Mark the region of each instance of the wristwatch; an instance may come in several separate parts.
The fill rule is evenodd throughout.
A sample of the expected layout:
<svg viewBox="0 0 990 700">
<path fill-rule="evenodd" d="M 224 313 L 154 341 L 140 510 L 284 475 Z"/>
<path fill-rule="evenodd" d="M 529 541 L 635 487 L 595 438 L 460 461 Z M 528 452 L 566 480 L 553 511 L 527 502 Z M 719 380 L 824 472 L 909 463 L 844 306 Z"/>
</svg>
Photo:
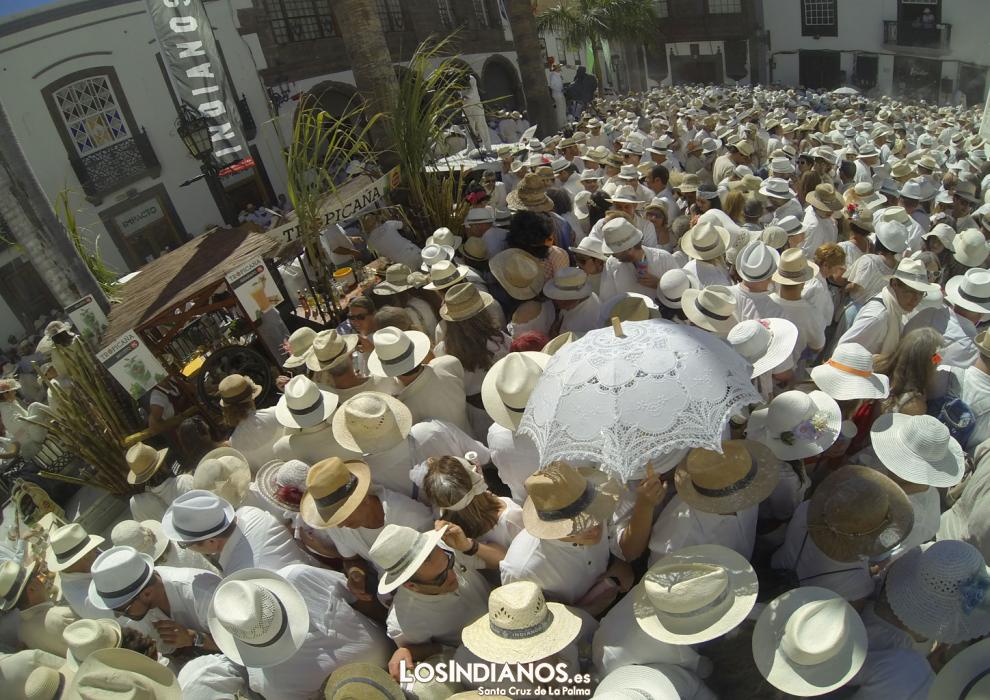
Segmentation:
<svg viewBox="0 0 990 700">
<path fill-rule="evenodd" d="M 479 543 L 477 539 L 473 539 L 470 547 L 463 552 L 467 556 L 474 556 L 477 552 L 479 548 Z"/>
<path fill-rule="evenodd" d="M 204 645 L 206 638 L 205 633 L 193 630 L 190 630 L 193 636 L 193 642 L 192 646 L 196 648 L 200 648 Z"/>
</svg>

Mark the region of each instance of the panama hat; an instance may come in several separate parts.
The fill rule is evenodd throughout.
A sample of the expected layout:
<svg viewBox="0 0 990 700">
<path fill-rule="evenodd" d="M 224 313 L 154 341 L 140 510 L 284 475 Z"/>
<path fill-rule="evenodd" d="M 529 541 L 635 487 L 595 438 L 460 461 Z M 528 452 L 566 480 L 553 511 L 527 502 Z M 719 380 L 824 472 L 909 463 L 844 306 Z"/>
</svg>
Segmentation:
<svg viewBox="0 0 990 700">
<path fill-rule="evenodd" d="M 108 649 L 120 647 L 122 635 L 120 624 L 112 619 L 80 619 L 67 626 L 63 632 L 63 638 L 67 646 L 66 661 L 65 668 L 70 672 L 75 672 L 90 654 L 101 649 Z"/>
<path fill-rule="evenodd" d="M 158 450 L 142 442 L 138 442 L 131 446 L 124 455 L 129 469 L 126 478 L 127 482 L 132 485 L 143 484 L 153 477 L 165 462 L 169 449 L 165 448 Z"/>
<path fill-rule="evenodd" d="M 961 482 L 965 469 L 965 457 L 962 447 L 950 434 L 948 428 L 938 419 L 928 415 L 908 415 L 900 413 L 887 413 L 878 417 L 871 428 L 871 444 L 884 467 L 904 481 L 940 488 L 953 486 Z"/>
<path fill-rule="evenodd" d="M 902 542 L 914 526 L 914 509 L 901 487 L 878 470 L 848 464 L 833 472 L 823 480 L 810 499 L 807 514 L 807 530 L 813 542 L 828 557 L 839 562 L 853 562 L 865 557 L 878 557 L 888 552 Z"/>
<path fill-rule="evenodd" d="M 239 374 L 232 374 L 223 378 L 220 382 L 218 388 L 221 406 L 228 406 L 240 404 L 255 400 L 262 393 L 262 388 L 254 383 L 250 378 Z"/>
<path fill-rule="evenodd" d="M 411 578 L 440 543 L 447 526 L 424 533 L 418 532 L 411 528 L 389 522 L 381 531 L 369 551 L 369 559 L 384 572 L 379 582 L 378 593 L 385 594 L 394 591 Z"/>
<path fill-rule="evenodd" d="M 344 402 L 335 415 L 332 423 L 334 438 L 344 449 L 363 454 L 374 454 L 384 452 L 398 444 L 408 436 L 412 426 L 412 414 L 406 405 L 396 398 L 382 392 L 361 392 Z"/>
<path fill-rule="evenodd" d="M 544 284 L 543 295 L 550 299 L 561 300 L 579 300 L 588 298 L 592 293 L 592 289 L 585 272 L 575 267 L 565 267 L 556 271 L 553 278 Z"/>
<path fill-rule="evenodd" d="M 293 512 L 299 512 L 301 498 L 306 487 L 306 479 L 310 466 L 301 460 L 291 459 L 286 461 L 278 460 L 273 460 L 263 465 L 258 471 L 255 477 L 256 494 L 277 509 Z"/>
<path fill-rule="evenodd" d="M 908 180 L 902 184 L 899 194 L 902 197 L 919 201 L 927 201 L 931 199 L 935 196 L 936 192 L 930 183 L 929 179 L 922 177 L 917 177 Z"/>
<path fill-rule="evenodd" d="M 0 611 L 8 611 L 14 607 L 30 581 L 37 566 L 37 562 L 33 562 L 24 567 L 13 560 L 6 560 L 0 566 Z"/>
<path fill-rule="evenodd" d="M 847 204 L 854 203 L 861 207 L 874 208 L 878 208 L 886 203 L 886 198 L 877 192 L 872 181 L 854 183 L 853 187 L 846 190 L 843 197 Z"/>
<path fill-rule="evenodd" d="M 462 242 L 462 237 L 454 235 L 448 227 L 440 227 L 435 230 L 434 233 L 425 240 L 424 246 L 431 245 L 437 245 L 452 248 L 456 248 L 460 246 Z M 485 207 L 477 209 L 490 209 L 489 207 Z M 494 220 L 494 213 L 492 210 L 492 220 Z"/>
<path fill-rule="evenodd" d="M 888 279 L 897 279 L 909 287 L 915 290 L 926 293 L 931 293 L 940 292 L 938 285 L 933 283 L 928 282 L 927 270 L 924 263 L 920 260 L 909 258 L 903 258 L 898 264 L 893 275 Z"/>
<path fill-rule="evenodd" d="M 701 221 L 686 232 L 679 242 L 681 248 L 686 255 L 691 258 L 705 261 L 714 259 L 724 254 L 731 238 L 728 230 L 722 226 L 718 226 L 708 221 Z"/>
<path fill-rule="evenodd" d="M 546 194 L 546 186 L 542 177 L 535 173 L 527 173 L 514 190 L 507 195 L 506 200 L 508 206 L 511 210 L 518 211 L 522 210 L 538 212 L 545 212 L 552 211 L 554 206 L 553 201 Z"/>
<path fill-rule="evenodd" d="M 324 700 L 407 700 L 402 688 L 384 669 L 369 663 L 349 663 L 336 669 L 326 681 L 323 693 Z"/>
<path fill-rule="evenodd" d="M 312 527 L 321 529 L 336 527 L 350 516 L 367 495 L 371 484 L 370 467 L 364 462 L 356 460 L 344 461 L 334 456 L 316 463 L 308 471 L 305 484 L 305 492 L 300 503 L 300 513 L 304 521 Z"/>
<path fill-rule="evenodd" d="M 953 240 L 953 258 L 967 267 L 979 267 L 983 265 L 990 254 L 990 248 L 984 235 L 979 229 L 971 228 L 959 232 Z"/>
<path fill-rule="evenodd" d="M 807 195 L 806 201 L 817 209 L 824 211 L 834 212 L 842 210 L 843 206 L 842 200 L 837 194 L 833 185 L 825 183 L 817 185 L 813 191 Z"/>
<path fill-rule="evenodd" d="M 643 239 L 643 232 L 625 218 L 618 216 L 606 222 L 602 228 L 602 253 L 609 255 L 614 255 L 630 249 L 641 243 Z"/>
<path fill-rule="evenodd" d="M 569 251 L 575 254 L 604 261 L 606 257 L 602 251 L 603 243 L 601 239 L 586 236 L 575 246 L 569 247 Z"/>
<path fill-rule="evenodd" d="M 769 449 L 759 443 L 748 440 L 729 440 L 722 442 L 722 453 L 696 447 L 689 452 L 686 460 L 677 466 L 674 476 L 677 493 L 686 504 L 702 512 L 720 514 L 731 514 L 758 504 L 770 495 L 779 480 L 779 461 Z"/>
<path fill-rule="evenodd" d="M 212 492 L 235 507 L 239 507 L 248 492 L 252 477 L 250 466 L 245 456 L 235 449 L 228 447 L 221 447 L 208 452 L 201 460 L 193 473 L 193 488 Z"/>
<path fill-rule="evenodd" d="M 514 432 L 518 427 L 528 400 L 550 358 L 550 354 L 543 352 L 513 352 L 500 359 L 489 369 L 482 383 L 481 398 L 486 411 L 495 423 Z"/>
<path fill-rule="evenodd" d="M 823 391 L 804 392 L 793 390 L 780 393 L 772 399 L 768 407 L 752 411 L 747 428 L 747 437 L 762 443 L 771 449 L 778 458 L 789 461 L 808 458 L 824 452 L 837 440 L 841 425 L 841 412 L 835 400 Z"/>
<path fill-rule="evenodd" d="M 563 347 L 577 340 L 577 335 L 572 331 L 566 331 L 552 339 L 542 348 L 541 353 L 549 357 L 554 355 Z"/>
<path fill-rule="evenodd" d="M 982 268 L 970 268 L 962 275 L 957 275 L 948 281 L 945 288 L 945 299 L 955 306 L 980 314 L 990 314 L 990 272 Z"/>
<path fill-rule="evenodd" d="M 865 625 L 856 610 L 840 596 L 827 589 L 815 587 L 802 587 L 788 591 L 768 604 L 758 618 L 752 636 L 753 657 L 759 671 L 770 684 L 789 694 L 803 697 L 822 695 L 846 684 L 861 668 L 866 658 L 868 643 Z"/>
<path fill-rule="evenodd" d="M 496 588 L 489 595 L 488 612 L 462 630 L 462 643 L 474 655 L 485 661 L 503 664 L 526 664 L 535 662 L 558 653 L 577 639 L 582 627 L 582 618 L 564 604 L 547 602 L 540 587 L 532 581 L 515 581 Z"/>
<path fill-rule="evenodd" d="M 140 593 L 152 579 L 155 567 L 154 559 L 149 555 L 129 546 L 114 546 L 101 554 L 92 565 L 92 577 L 88 589 L 88 600 L 95 607 L 101 610 L 115 610 L 125 605 Z"/>
<path fill-rule="evenodd" d="M 448 260 L 444 260 L 434 264 L 429 268 L 430 282 L 425 285 L 423 289 L 434 290 L 440 290 L 449 288 L 463 281 L 466 277 L 468 272 L 468 268 L 462 265 L 458 265 Z"/>
<path fill-rule="evenodd" d="M 48 570 L 55 573 L 65 570 L 80 560 L 88 553 L 104 542 L 105 538 L 95 535 L 89 535 L 79 523 L 69 523 L 58 528 L 49 536 L 48 547 L 45 554 L 45 559 Z"/>
<path fill-rule="evenodd" d="M 953 241 L 956 235 L 955 231 L 952 227 L 945 223 L 938 223 L 927 233 L 922 238 L 926 240 L 933 238 L 937 239 L 942 245 L 942 246 L 950 251 L 954 251 L 954 245 Z"/>
<path fill-rule="evenodd" d="M 486 223 L 493 223 L 495 220 L 495 211 L 493 207 L 487 206 L 482 207 L 473 207 L 467 210 L 463 224 L 467 225 Z M 454 237 L 459 241 L 458 247 L 464 244 L 460 242 L 460 237 Z"/>
<path fill-rule="evenodd" d="M 382 296 L 398 294 L 411 288 L 408 279 L 411 272 L 410 268 L 404 264 L 400 263 L 395 263 L 386 267 L 384 281 L 376 285 L 372 290 L 373 294 Z"/>
<path fill-rule="evenodd" d="M 452 322 L 459 322 L 467 320 L 481 314 L 494 303 L 494 298 L 489 294 L 478 289 L 474 284 L 463 282 L 453 286 L 444 297 L 444 301 L 440 309 L 440 315 L 442 319 Z"/>
<path fill-rule="evenodd" d="M 974 643 L 957 653 L 937 674 L 928 694 L 929 700 L 939 700 L 943 698 L 950 698 L 956 700 L 984 700 L 990 697 L 990 639 L 985 639 Z"/>
<path fill-rule="evenodd" d="M 874 373 L 873 354 L 858 343 L 841 343 L 836 346 L 831 357 L 826 362 L 813 368 L 810 373 L 813 381 L 820 389 L 838 401 L 866 399 L 883 399 L 889 395 L 889 379 L 886 375 Z"/>
<path fill-rule="evenodd" d="M 757 577 L 750 563 L 735 551 L 720 545 L 700 545 L 680 549 L 666 555 L 651 566 L 633 592 L 635 620 L 645 633 L 663 643 L 677 645 L 693 645 L 714 639 L 734 629 L 748 616 L 756 602 L 758 587 Z"/>
<path fill-rule="evenodd" d="M 440 262 L 453 260 L 455 249 L 449 246 L 443 246 L 436 244 L 431 244 L 423 247 L 421 254 L 421 271 L 427 272 L 436 264 Z M 408 285 L 405 288 L 406 290 L 413 285 Z M 397 289 L 394 291 L 405 291 L 402 289 Z"/>
<path fill-rule="evenodd" d="M 489 268 L 501 287 L 514 299 L 524 301 L 536 297 L 541 291 L 545 279 L 543 262 L 525 251 L 515 248 L 510 248 L 500 252 L 490 259 Z"/>
<path fill-rule="evenodd" d="M 44 666 L 39 666 L 33 669 L 25 680 L 23 687 L 23 700 L 56 700 L 62 697 L 65 687 L 67 674 L 64 674 L 58 670 Z"/>
<path fill-rule="evenodd" d="M 898 221 L 893 220 L 889 221 L 885 221 L 881 220 L 874 225 L 876 237 L 882 245 L 890 251 L 896 253 L 902 253 L 908 248 L 909 242 L 909 233 L 905 225 Z"/>
<path fill-rule="evenodd" d="M 755 378 L 778 367 L 791 357 L 798 338 L 798 330 L 792 321 L 781 318 L 768 318 L 759 320 L 744 320 L 735 325 L 729 332 L 726 339 L 736 352 L 753 365 L 751 378 Z"/>
<path fill-rule="evenodd" d="M 621 185 L 614 190 L 607 201 L 614 203 L 637 204 L 642 203 L 638 196 L 635 188 L 627 185 Z M 635 168 L 631 169 L 635 172 Z"/>
<path fill-rule="evenodd" d="M 785 248 L 788 242 L 788 235 L 786 231 L 778 225 L 769 225 L 759 235 L 758 239 L 766 245 L 779 252 L 781 249 Z"/>
<path fill-rule="evenodd" d="M 794 165 L 790 158 L 783 156 L 770 158 L 769 168 L 769 172 L 773 174 L 792 174 L 796 171 Z M 777 195 L 768 195 L 772 197 Z"/>
<path fill-rule="evenodd" d="M 593 195 L 591 191 L 583 190 L 574 194 L 572 210 L 575 216 L 581 219 L 587 219 L 590 215 L 590 206 Z"/>
<path fill-rule="evenodd" d="M 776 226 L 781 227 L 788 237 L 798 235 L 806 230 L 803 221 L 792 215 L 784 216 L 776 222 Z"/>
<path fill-rule="evenodd" d="M 754 240 L 744 246 L 735 257 L 735 269 L 743 280 L 754 282 L 758 282 L 768 279 L 776 272 L 780 259 L 780 255 L 776 250 L 759 240 Z"/>
<path fill-rule="evenodd" d="M 288 369 L 296 368 L 306 363 L 306 355 L 312 345 L 313 341 L 317 335 L 316 331 L 309 327 L 301 327 L 293 332 L 288 338 L 287 343 L 289 350 L 289 357 L 284 361 L 282 366 Z"/>
<path fill-rule="evenodd" d="M 165 512 L 162 521 L 163 530 L 170 540 L 183 543 L 192 543 L 204 541 L 222 533 L 234 522 L 235 512 L 231 504 L 210 491 L 202 490 L 191 490 L 177 497 Z"/>
<path fill-rule="evenodd" d="M 698 327 L 725 337 L 738 321 L 735 315 L 737 303 L 736 297 L 727 287 L 720 285 L 711 285 L 701 289 L 688 289 L 684 291 L 681 298 L 683 311 L 689 320 Z"/>
<path fill-rule="evenodd" d="M 129 520 L 120 521 L 112 529 L 110 538 L 114 547 L 124 546 L 133 548 L 157 561 L 165 552 L 169 544 L 169 540 L 164 531 L 160 521 L 148 519 L 143 521 Z"/>
<path fill-rule="evenodd" d="M 898 180 L 912 176 L 915 172 L 915 165 L 905 159 L 899 160 L 890 167 L 890 177 Z"/>
<path fill-rule="evenodd" d="M 181 700 L 183 693 L 175 675 L 171 670 L 143 654 L 128 649 L 111 648 L 93 651 L 80 666 L 72 678 L 62 696 L 62 700 L 94 700 L 98 698 L 126 697 L 142 700 Z"/>
<path fill-rule="evenodd" d="M 472 236 L 467 238 L 460 248 L 459 251 L 463 259 L 469 262 L 479 263 L 487 261 L 489 257 L 487 246 L 481 237 Z"/>
<path fill-rule="evenodd" d="M 631 664 L 616 668 L 607 674 L 598 685 L 593 696 L 599 700 L 636 700 L 640 698 L 648 698 L 652 700 L 680 700 L 681 696 L 675 686 L 663 671 L 664 665 L 647 665 Z"/>
<path fill-rule="evenodd" d="M 607 524 L 617 504 L 620 486 L 600 470 L 589 468 L 575 468 L 563 461 L 555 461 L 547 465 L 527 478 L 524 483 L 528 494 L 523 506 L 523 523 L 528 533 L 541 539 L 560 539 L 599 525 Z"/>
<path fill-rule="evenodd" d="M 700 290 L 700 284 L 694 275 L 679 268 L 675 268 L 664 273 L 659 280 L 657 290 L 657 299 L 659 303 L 670 309 L 682 309 L 683 293 L 689 289 Z"/>
<path fill-rule="evenodd" d="M 329 369 L 342 362 L 353 353 L 359 342 L 359 338 L 357 334 L 340 335 L 333 329 L 317 333 L 314 339 L 309 353 L 305 361 L 306 367 L 313 372 L 317 372 Z M 287 427 L 298 427 L 288 423 Z"/>
<path fill-rule="evenodd" d="M 426 334 L 418 331 L 403 331 L 393 326 L 389 326 L 375 332 L 372 339 L 375 349 L 368 358 L 368 367 L 372 374 L 387 377 L 397 377 L 413 370 L 420 365 L 429 353 L 432 346 L 430 339 Z"/>
<path fill-rule="evenodd" d="M 241 569 L 226 577 L 217 588 L 210 603 L 208 614 L 208 626 L 214 642 L 221 652 L 238 665 L 248 668 L 263 668 L 279 664 L 291 658 L 305 641 L 310 625 L 309 612 L 304 598 L 294 585 L 278 574 L 258 568 Z"/>
<path fill-rule="evenodd" d="M 791 248 L 781 252 L 778 266 L 771 278 L 775 283 L 786 286 L 804 284 L 817 276 L 819 268 L 816 264 L 808 260 L 802 248 Z"/>
<path fill-rule="evenodd" d="M 677 188 L 681 193 L 689 193 L 696 192 L 700 184 L 700 180 L 697 175 L 688 173 L 683 176 Z"/>
<path fill-rule="evenodd" d="M 945 539 L 936 542 L 924 549 L 915 548 L 907 552 L 892 564 L 886 579 L 887 598 L 894 613 L 910 630 L 929 639 L 949 644 L 959 643 L 990 634 L 990 608 L 985 604 L 990 586 L 990 573 L 983 554 L 971 544 L 957 540 Z"/>
</svg>

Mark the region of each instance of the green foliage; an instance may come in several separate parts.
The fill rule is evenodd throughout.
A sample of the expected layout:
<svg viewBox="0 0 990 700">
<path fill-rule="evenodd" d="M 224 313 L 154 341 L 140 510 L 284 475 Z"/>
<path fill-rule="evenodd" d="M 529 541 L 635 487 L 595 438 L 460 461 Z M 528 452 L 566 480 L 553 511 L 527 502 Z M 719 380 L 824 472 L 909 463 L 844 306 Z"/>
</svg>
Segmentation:
<svg viewBox="0 0 990 700">
<path fill-rule="evenodd" d="M 56 215 L 64 227 L 69 238 L 78 254 L 93 275 L 101 289 L 108 299 L 113 300 L 119 274 L 107 266 L 99 253 L 99 236 L 94 240 L 91 251 L 83 238 L 81 229 L 76 218 L 76 213 L 71 204 L 71 195 L 69 189 L 64 189 L 57 194 L 54 207 Z"/>
<path fill-rule="evenodd" d="M 659 23 L 652 0 L 561 0 L 558 4 L 543 11 L 536 18 L 538 31 L 557 34 L 570 46 L 581 47 L 588 43 L 599 47 L 602 41 L 621 41 L 626 40 L 649 44 L 654 43 L 657 38 Z"/>
</svg>

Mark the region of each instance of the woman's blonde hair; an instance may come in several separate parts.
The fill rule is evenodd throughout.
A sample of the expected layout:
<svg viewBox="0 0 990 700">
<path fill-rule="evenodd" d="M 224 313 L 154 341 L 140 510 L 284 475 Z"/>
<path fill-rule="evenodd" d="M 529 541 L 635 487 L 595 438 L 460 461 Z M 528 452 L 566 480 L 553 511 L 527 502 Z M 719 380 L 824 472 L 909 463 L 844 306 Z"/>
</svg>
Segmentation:
<svg viewBox="0 0 990 700">
<path fill-rule="evenodd" d="M 890 380 L 890 394 L 881 404 L 882 412 L 889 412 L 895 409 L 904 394 L 913 393 L 926 396 L 928 386 L 936 368 L 935 357 L 943 343 L 943 336 L 932 328 L 920 328 L 910 332 L 902 337 L 893 353 L 879 356 L 875 363 L 875 372 L 887 375 Z"/>
<path fill-rule="evenodd" d="M 725 195 L 721 205 L 723 210 L 736 224 L 741 224 L 745 221 L 744 212 L 746 197 L 740 190 L 732 190 Z"/>
<path fill-rule="evenodd" d="M 427 459 L 427 473 L 423 482 L 423 492 L 430 504 L 441 510 L 442 517 L 450 522 L 460 526 L 468 538 L 477 538 L 488 532 L 497 525 L 503 505 L 501 501 L 489 491 L 477 495 L 461 510 L 453 511 L 445 509 L 461 500 L 473 488 L 473 480 L 465 467 L 457 458 L 450 456 Z"/>
</svg>

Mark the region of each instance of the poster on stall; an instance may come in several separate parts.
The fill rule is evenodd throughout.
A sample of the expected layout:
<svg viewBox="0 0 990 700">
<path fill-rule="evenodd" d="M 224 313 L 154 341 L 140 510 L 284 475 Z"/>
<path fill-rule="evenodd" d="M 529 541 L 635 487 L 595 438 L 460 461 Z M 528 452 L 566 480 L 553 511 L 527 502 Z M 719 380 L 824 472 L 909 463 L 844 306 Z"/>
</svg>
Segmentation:
<svg viewBox="0 0 990 700">
<path fill-rule="evenodd" d="M 259 322 L 267 311 L 281 303 L 283 298 L 269 271 L 261 257 L 257 257 L 227 274 L 225 278 L 249 318 L 255 322 Z"/>
<path fill-rule="evenodd" d="M 97 358 L 136 401 L 158 384 L 167 378 L 166 371 L 148 347 L 131 329 L 98 353 Z"/>
<path fill-rule="evenodd" d="M 90 294 L 65 307 L 65 311 L 78 333 L 94 348 L 107 327 L 107 317 L 96 301 Z"/>
</svg>

